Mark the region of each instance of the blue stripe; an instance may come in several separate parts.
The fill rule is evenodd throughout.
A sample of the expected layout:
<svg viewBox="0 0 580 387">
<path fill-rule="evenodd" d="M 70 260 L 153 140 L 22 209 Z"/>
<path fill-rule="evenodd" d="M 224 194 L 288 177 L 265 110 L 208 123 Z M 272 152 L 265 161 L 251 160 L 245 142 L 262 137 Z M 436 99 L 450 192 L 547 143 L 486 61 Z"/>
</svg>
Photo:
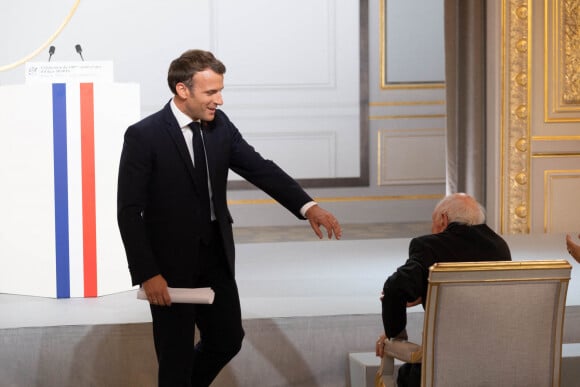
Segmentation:
<svg viewBox="0 0 580 387">
<path fill-rule="evenodd" d="M 70 298 L 70 277 L 69 244 L 68 201 L 67 162 L 67 134 L 66 111 L 66 85 L 63 83 L 56 83 L 52 85 L 53 111 L 53 142 L 54 164 L 55 214 L 55 236 L 56 258 L 56 276 L 57 298 Z"/>
</svg>

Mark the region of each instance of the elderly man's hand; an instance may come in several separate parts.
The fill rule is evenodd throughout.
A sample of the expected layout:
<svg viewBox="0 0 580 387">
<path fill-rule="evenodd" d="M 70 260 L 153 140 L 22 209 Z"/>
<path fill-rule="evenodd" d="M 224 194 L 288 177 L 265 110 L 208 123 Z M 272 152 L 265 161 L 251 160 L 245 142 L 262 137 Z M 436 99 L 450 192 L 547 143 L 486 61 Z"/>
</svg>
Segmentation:
<svg viewBox="0 0 580 387">
<path fill-rule="evenodd" d="M 413 307 L 422 303 L 422 297 L 418 297 L 417 299 L 411 302 L 407 302 L 406 305 L 407 308 Z"/>
<path fill-rule="evenodd" d="M 376 356 L 378 357 L 382 357 L 384 354 L 384 345 L 386 338 L 387 340 L 386 335 L 384 335 L 384 334 L 380 336 L 376 342 Z"/>
</svg>

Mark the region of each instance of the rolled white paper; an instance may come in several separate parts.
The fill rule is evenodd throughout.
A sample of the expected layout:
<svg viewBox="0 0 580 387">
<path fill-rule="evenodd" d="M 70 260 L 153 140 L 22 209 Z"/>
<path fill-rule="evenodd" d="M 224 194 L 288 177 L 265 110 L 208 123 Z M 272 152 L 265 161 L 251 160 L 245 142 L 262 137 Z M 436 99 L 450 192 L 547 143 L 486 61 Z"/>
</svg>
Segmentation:
<svg viewBox="0 0 580 387">
<path fill-rule="evenodd" d="M 204 304 L 212 304 L 214 300 L 215 294 L 213 290 L 209 287 L 201 288 L 174 288 L 168 287 L 168 289 L 172 304 L 173 303 L 181 303 Z M 147 295 L 141 287 L 137 293 L 137 298 L 141 300 L 147 300 Z"/>
</svg>

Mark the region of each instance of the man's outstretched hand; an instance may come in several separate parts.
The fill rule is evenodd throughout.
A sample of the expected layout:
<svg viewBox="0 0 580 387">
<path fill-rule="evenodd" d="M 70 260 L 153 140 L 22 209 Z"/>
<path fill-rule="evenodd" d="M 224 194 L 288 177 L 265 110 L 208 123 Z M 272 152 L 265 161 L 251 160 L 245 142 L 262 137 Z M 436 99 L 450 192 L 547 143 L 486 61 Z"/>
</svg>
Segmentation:
<svg viewBox="0 0 580 387">
<path fill-rule="evenodd" d="M 323 234 L 320 228 L 321 225 L 326 229 L 329 240 L 334 235 L 335 239 L 340 239 L 342 235 L 341 227 L 338 221 L 333 214 L 320 207 L 319 205 L 314 205 L 308 209 L 305 215 L 309 222 L 316 235 L 321 239 L 323 238 Z"/>
</svg>

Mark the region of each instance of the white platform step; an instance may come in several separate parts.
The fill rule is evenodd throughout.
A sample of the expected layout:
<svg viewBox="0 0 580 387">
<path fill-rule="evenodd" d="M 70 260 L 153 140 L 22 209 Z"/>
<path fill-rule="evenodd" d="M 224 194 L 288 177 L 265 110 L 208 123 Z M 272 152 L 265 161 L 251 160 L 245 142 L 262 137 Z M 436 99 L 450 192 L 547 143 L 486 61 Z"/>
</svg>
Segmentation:
<svg viewBox="0 0 580 387">
<path fill-rule="evenodd" d="M 375 376 L 379 368 L 381 360 L 380 358 L 376 356 L 374 352 L 359 352 L 355 353 L 349 353 L 350 387 L 374 387 Z M 395 368 L 394 373 L 395 381 L 399 366 L 404 363 L 396 359 L 395 360 Z"/>
<path fill-rule="evenodd" d="M 567 344 L 563 344 L 562 349 L 561 378 L 561 387 L 575 387 L 579 385 L 580 377 L 580 343 L 569 343 Z"/>
<path fill-rule="evenodd" d="M 350 387 L 374 387 L 374 381 L 375 375 L 380 365 L 380 358 L 377 357 L 374 352 L 358 352 L 349 354 Z M 580 380 L 580 343 L 567 343 L 562 346 L 561 382 L 560 387 L 577 387 Z M 400 360 L 395 360 L 395 381 L 398 367 L 403 364 Z"/>
</svg>

